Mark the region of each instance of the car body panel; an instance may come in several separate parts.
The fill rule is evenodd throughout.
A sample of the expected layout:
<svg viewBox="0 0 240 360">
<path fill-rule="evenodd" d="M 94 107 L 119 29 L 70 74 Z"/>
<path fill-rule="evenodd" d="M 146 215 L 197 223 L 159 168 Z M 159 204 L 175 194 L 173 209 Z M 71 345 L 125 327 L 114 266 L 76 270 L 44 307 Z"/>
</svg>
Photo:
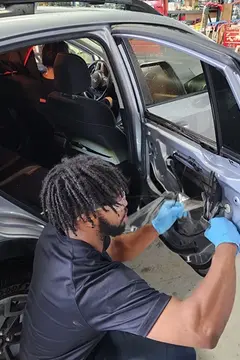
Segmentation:
<svg viewBox="0 0 240 360">
<path fill-rule="evenodd" d="M 108 26 L 120 24 L 137 24 L 159 26 L 164 26 L 182 31 L 194 35 L 199 38 L 202 38 L 202 36 L 187 26 L 176 21 L 176 20 L 161 16 L 150 14 L 111 9 L 94 8 L 89 10 L 89 8 L 76 8 L 75 11 L 69 11 L 66 17 L 65 12 L 43 13 L 39 13 L 31 15 L 19 16 L 14 17 L 14 28 L 12 25 L 12 18 L 0 18 L 1 41 L 7 38 L 10 44 L 12 38 L 32 33 L 36 34 L 44 31 L 51 30 L 64 29 L 67 31 L 71 28 L 88 25 L 86 26 Z M 208 39 L 205 36 L 204 39 Z"/>
<path fill-rule="evenodd" d="M 240 187 L 237 180 L 240 175 L 240 168 L 239 164 L 226 158 L 224 158 L 205 149 L 200 145 L 175 133 L 168 130 L 163 127 L 152 123 L 147 123 L 147 143 L 151 142 L 155 149 L 151 148 L 150 153 L 148 148 L 148 154 L 151 153 L 151 160 L 154 166 L 155 172 L 161 183 L 165 184 L 165 189 L 169 191 L 173 190 L 177 191 L 181 191 L 176 182 L 166 168 L 163 168 L 166 158 L 176 152 L 187 158 L 189 157 L 197 163 L 206 175 L 215 172 L 219 182 L 222 186 L 223 190 L 223 196 L 222 203 L 230 205 L 230 213 L 228 208 L 226 215 L 233 218 L 233 221 L 240 224 Z M 209 62 L 216 65 L 216 62 L 222 69 L 224 63 L 229 65 L 224 67 L 227 76 L 230 80 L 235 74 L 236 69 L 235 64 L 228 56 L 220 61 L 214 62 L 217 57 L 215 53 L 213 57 L 209 57 L 212 52 L 206 50 L 204 45 L 201 49 L 198 49 L 198 56 L 205 56 Z M 204 100 L 207 94 L 202 92 L 202 94 L 176 101 L 184 108 L 182 116 L 180 109 L 174 111 L 173 116 L 176 116 L 182 120 L 185 113 L 185 107 L 180 103 L 188 101 L 194 108 L 194 102 L 200 99 L 205 104 Z M 237 90 L 240 84 L 237 80 L 232 86 L 234 92 L 240 94 Z M 169 107 L 172 103 L 170 102 L 160 106 L 166 106 L 166 113 L 171 114 Z M 215 133 L 213 128 L 211 128 L 212 140 L 214 140 Z M 186 40 L 184 38 L 180 43 L 175 41 L 179 47 Z M 212 114 L 207 107 L 206 112 L 211 118 Z M 151 109 L 157 114 L 157 105 Z M 188 44 L 187 50 L 191 51 L 191 45 Z M 219 52 L 218 45 L 214 50 Z M 112 32 L 116 33 L 116 26 Z M 233 65 L 233 70 L 229 67 Z M 204 129 L 209 133 L 209 126 L 208 130 Z M 117 33 L 120 32 L 118 27 Z M 165 173 L 165 179 L 163 179 Z M 186 116 L 185 121 L 187 122 Z M 156 38 L 154 33 L 154 38 Z M 162 40 L 162 32 L 161 37 Z"/>
<path fill-rule="evenodd" d="M 127 110 L 128 118 L 123 120 L 126 129 L 130 147 L 130 153 L 136 153 L 138 164 L 156 196 L 160 195 L 156 187 L 150 183 L 149 162 L 153 167 L 155 176 L 165 189 L 182 192 L 176 179 L 166 166 L 166 158 L 176 152 L 199 165 L 204 173 L 209 174 L 213 171 L 217 173 L 217 178 L 223 189 L 223 202 L 229 205 L 232 212 L 233 220 L 240 225 L 240 208 L 238 204 L 238 198 L 240 198 L 240 187 L 237 182 L 240 174 L 239 164 L 209 151 L 196 142 L 180 133 L 169 129 L 146 118 L 142 101 L 141 89 L 137 83 L 125 47 L 117 41 L 130 37 L 135 37 L 147 40 L 152 40 L 192 54 L 224 71 L 239 105 L 240 104 L 239 56 L 228 49 L 214 43 L 188 27 L 174 20 L 160 16 L 128 11 L 82 8 L 69 11 L 67 17 L 65 12 L 43 13 L 14 17 L 14 27 L 12 27 L 12 18 L 0 19 L 0 53 L 20 46 L 38 44 L 55 39 L 71 40 L 78 36 L 95 38 L 102 44 L 108 56 L 108 60 L 114 74 L 120 93 L 124 100 L 124 106 Z M 0 206 L 2 213 L 2 220 L 0 219 L 0 234 L 3 239 L 22 238 L 38 238 L 44 225 L 44 221 L 33 216 L 1 198 Z M 7 228 L 7 221 L 11 218 L 11 228 Z M 84 45 L 88 48 L 88 44 L 80 42 L 80 47 Z M 95 52 L 91 44 L 89 48 L 90 52 Z M 96 55 L 101 56 L 100 51 Z"/>
<path fill-rule="evenodd" d="M 1 196 L 0 197 L 0 242 L 8 239 L 19 238 L 38 239 L 43 229 L 44 225 L 44 221 L 31 214 L 25 210 L 24 210 L 18 206 Z"/>
<path fill-rule="evenodd" d="M 239 163 L 210 151 L 203 147 L 201 142 L 194 141 L 184 135 L 183 131 L 178 133 L 164 127 L 164 123 L 159 120 L 159 124 L 150 120 L 143 109 L 142 118 L 146 117 L 143 126 L 147 139 L 147 143 L 145 156 L 148 167 L 147 171 L 149 179 L 150 175 L 149 163 L 152 164 L 155 177 L 164 188 L 169 191 L 173 190 L 180 191 L 178 183 L 166 165 L 166 159 L 174 154 L 178 154 L 184 158 L 190 161 L 185 163 L 191 168 L 191 163 L 197 165 L 205 175 L 210 175 L 212 172 L 216 174 L 217 179 L 223 190 L 223 197 L 222 202 L 226 207 L 225 215 L 232 218 L 235 223 L 240 227 L 240 188 L 239 184 L 240 172 L 240 167 Z M 170 29 L 163 31 L 158 27 L 153 32 L 153 27 L 149 26 L 131 25 L 120 25 L 113 28 L 113 33 L 116 37 L 154 41 L 154 42 L 175 48 L 195 56 L 201 60 L 224 72 L 239 107 L 240 107 L 240 83 L 239 79 L 240 72 L 239 63 L 240 57 L 232 52 L 224 52 L 223 47 L 213 43 L 209 43 L 203 39 L 197 39 L 186 33 L 179 36 L 174 36 L 174 30 Z M 174 101 L 161 105 L 165 109 L 167 114 L 166 121 L 171 114 L 171 110 L 168 109 L 168 105 L 175 109 L 175 119 L 179 118 L 183 119 L 183 111 L 186 116 L 185 107 L 181 112 L 179 108 L 176 116 L 176 107 L 175 103 L 189 101 L 186 99 Z M 150 108 L 148 112 L 157 114 L 158 110 L 158 105 Z M 156 188 L 151 184 L 153 189 L 157 192 Z M 187 124 L 186 128 L 190 125 L 185 118 Z M 193 103 L 196 96 L 192 96 Z"/>
<path fill-rule="evenodd" d="M 199 56 L 199 52 L 203 54 L 211 60 L 223 65 L 233 65 L 233 59 L 239 62 L 240 56 L 233 51 L 212 41 L 210 41 L 204 36 L 194 31 L 189 32 L 185 27 L 183 28 L 176 27 L 166 21 L 166 23 L 156 22 L 155 25 L 144 23 L 145 26 L 128 22 L 129 23 L 118 25 L 116 22 L 116 25 L 112 27 L 112 34 L 116 36 L 127 37 L 131 38 L 132 37 L 145 40 L 154 40 L 160 44 L 175 45 L 179 50 L 188 51 L 194 55 Z"/>
</svg>

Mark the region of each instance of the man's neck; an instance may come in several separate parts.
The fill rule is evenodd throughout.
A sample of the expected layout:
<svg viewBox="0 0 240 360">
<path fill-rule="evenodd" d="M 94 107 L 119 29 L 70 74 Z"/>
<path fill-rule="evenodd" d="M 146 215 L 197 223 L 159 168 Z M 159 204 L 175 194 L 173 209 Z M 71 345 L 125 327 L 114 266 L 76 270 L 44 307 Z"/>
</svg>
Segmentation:
<svg viewBox="0 0 240 360">
<path fill-rule="evenodd" d="M 76 235 L 71 231 L 69 231 L 68 236 L 72 239 L 80 241 L 83 241 L 89 244 L 94 247 L 97 251 L 102 252 L 103 248 L 103 241 L 102 241 L 100 233 L 94 228 L 94 229 L 89 228 L 85 231 L 82 231 L 78 230 L 76 234 Z"/>
</svg>

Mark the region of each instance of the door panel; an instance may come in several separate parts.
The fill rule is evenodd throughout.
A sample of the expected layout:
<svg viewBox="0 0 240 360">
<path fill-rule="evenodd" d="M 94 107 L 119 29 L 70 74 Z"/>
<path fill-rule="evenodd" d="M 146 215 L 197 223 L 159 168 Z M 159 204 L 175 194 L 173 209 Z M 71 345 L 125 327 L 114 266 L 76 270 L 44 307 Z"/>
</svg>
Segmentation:
<svg viewBox="0 0 240 360">
<path fill-rule="evenodd" d="M 146 177 L 151 190 L 156 196 L 160 196 L 165 191 L 174 193 L 177 200 L 182 195 L 191 201 L 196 200 L 203 203 L 196 209 L 190 209 L 190 217 L 181 223 L 177 222 L 169 232 L 162 237 L 164 241 L 170 249 L 176 252 L 195 269 L 205 274 L 210 265 L 214 249 L 213 245 L 204 237 L 204 231 L 209 225 L 209 219 L 216 215 L 225 216 L 232 219 L 240 227 L 240 165 L 235 159 L 224 157 L 224 145 L 223 140 L 228 139 L 228 149 L 235 150 L 238 144 L 238 124 L 240 117 L 239 102 L 235 95 L 240 93 L 239 75 L 234 82 L 228 83 L 235 73 L 240 74 L 240 70 L 235 68 L 235 63 L 231 57 L 223 55 L 221 59 L 222 63 L 216 61 L 216 52 L 208 51 L 207 42 L 196 50 L 196 44 L 188 43 L 177 45 L 176 34 L 167 30 L 163 30 L 162 34 L 150 34 L 150 29 L 146 32 L 148 36 L 144 37 L 142 29 L 142 38 L 138 33 L 134 38 L 134 30 L 127 36 L 125 28 L 124 39 L 125 48 L 132 63 L 144 104 L 143 122 L 142 126 L 145 137 L 143 142 Z M 232 122 L 236 131 L 232 131 L 233 126 L 228 126 Z M 220 132 L 224 128 L 224 135 Z M 150 214 L 146 213 L 146 219 Z"/>
<path fill-rule="evenodd" d="M 235 222 L 240 222 L 240 212 L 236 205 L 240 189 L 237 182 L 239 175 L 239 163 L 221 156 L 222 139 L 226 138 L 227 130 L 229 141 L 237 143 L 238 138 L 237 131 L 232 132 L 227 123 L 237 124 L 240 117 L 237 99 L 233 96 L 240 93 L 240 83 L 228 83 L 231 73 L 236 75 L 235 63 L 232 58 L 232 69 L 230 59 L 223 54 L 222 61 L 225 65 L 218 64 L 219 68 L 214 64 L 216 53 L 207 52 L 209 57 L 206 56 L 208 42 L 203 46 L 199 41 L 199 52 L 191 51 L 190 47 L 195 45 L 188 43 L 189 47 L 181 48 L 176 45 L 176 34 L 172 31 L 172 44 L 170 40 L 171 33 L 166 29 L 159 35 L 152 34 L 152 41 L 149 36 L 149 29 L 146 30 L 148 37 L 131 34 L 127 37 L 125 28 L 125 42 L 126 50 L 132 61 L 145 104 L 145 122 L 143 126 L 143 132 L 146 136 L 146 145 L 145 152 L 147 175 L 155 185 L 159 183 L 159 190 L 164 189 L 170 191 L 183 191 L 191 196 L 201 197 L 202 192 L 209 192 L 214 184 L 211 181 L 212 174 L 216 174 L 214 183 L 221 184 L 223 205 L 228 204 L 231 210 L 235 210 L 232 215 Z M 154 98 L 155 93 L 165 94 L 170 97 Z M 230 193 L 230 187 L 234 193 L 235 201 Z M 221 130 L 224 124 L 224 134 L 222 137 Z M 168 42 L 166 41 L 165 30 L 168 36 Z M 226 210 L 231 215 L 228 205 Z M 224 103 L 226 103 L 226 108 L 224 113 Z M 238 89 L 233 89 L 234 84 Z"/>
<path fill-rule="evenodd" d="M 187 218 L 178 220 L 170 230 L 161 236 L 161 240 L 173 251 L 177 253 L 202 276 L 206 274 L 211 262 L 211 260 L 214 250 L 214 246 L 203 236 L 201 224 L 194 216 L 200 212 L 203 205 L 202 201 L 194 200 L 181 196 L 175 192 L 170 193 L 165 193 L 142 208 L 136 213 L 129 216 L 128 222 L 126 228 L 126 233 L 133 232 L 143 225 L 151 223 L 164 202 L 169 199 L 178 199 L 183 203 L 186 210 L 188 210 L 188 214 Z M 189 236 L 189 232 L 191 232 L 191 236 Z"/>
<path fill-rule="evenodd" d="M 240 165 L 234 162 L 220 156 L 212 153 L 191 141 L 174 133 L 154 124 L 149 123 L 146 125 L 148 134 L 147 143 L 151 143 L 152 151 L 149 157 L 149 163 L 156 168 L 155 174 L 160 182 L 164 184 L 167 191 L 173 191 L 173 186 L 166 175 L 167 169 L 167 159 L 174 157 L 180 160 L 184 169 L 191 169 L 190 177 L 187 182 L 182 181 L 184 176 L 184 171 L 181 178 L 178 171 L 178 179 L 183 185 L 181 192 L 188 196 L 192 200 L 196 199 L 201 200 L 201 193 L 208 194 L 213 193 L 213 199 L 206 199 L 212 210 L 217 203 L 215 191 L 213 185 L 208 182 L 212 172 L 214 172 L 221 190 L 220 198 L 221 202 L 218 210 L 221 216 L 225 216 L 233 220 L 236 225 L 240 228 Z M 172 228 L 163 238 L 168 247 L 172 250 L 180 254 L 182 258 L 201 274 L 205 275 L 207 269 L 210 265 L 211 259 L 215 248 L 204 238 L 204 231 L 207 225 L 203 223 L 201 217 L 208 217 L 205 212 L 206 202 L 204 201 L 198 212 L 194 211 L 191 215 L 195 223 L 187 223 L 184 227 L 187 232 L 185 236 L 181 236 L 176 228 Z M 195 189 L 191 189 L 191 184 L 195 184 Z M 193 178 L 198 178 L 198 185 Z M 165 160 L 165 168 L 162 172 L 163 166 Z M 199 226 L 196 229 L 196 221 Z"/>
<path fill-rule="evenodd" d="M 147 142 L 152 144 L 152 152 L 148 155 L 150 163 L 160 171 L 160 167 L 164 164 L 166 173 L 167 169 L 167 159 L 173 157 L 181 161 L 184 166 L 193 171 L 194 174 L 207 185 L 206 179 L 209 178 L 212 172 L 216 173 L 217 180 L 221 185 L 223 189 L 222 199 L 222 203 L 230 205 L 230 208 L 235 210 L 233 215 L 235 222 L 240 222 L 240 201 L 238 205 L 238 197 L 240 200 L 240 185 L 239 181 L 240 175 L 240 165 L 234 162 L 208 151 L 199 145 L 197 145 L 192 141 L 185 138 L 173 132 L 151 123 L 146 124 L 148 133 Z M 162 176 L 158 179 L 163 182 L 166 190 L 170 191 L 174 190 L 169 182 L 167 177 Z M 183 192 L 187 193 L 189 189 L 185 188 Z M 229 213 L 229 207 L 227 207 L 227 213 Z M 159 158 L 161 159 L 159 163 Z"/>
<path fill-rule="evenodd" d="M 166 233 L 161 236 L 161 240 L 173 251 L 180 255 L 191 267 L 201 275 L 205 276 L 211 264 L 211 260 L 214 252 L 214 247 L 204 236 L 204 232 L 208 224 L 203 220 L 209 216 L 206 213 L 206 207 L 209 206 L 211 212 L 219 200 L 221 200 L 220 206 L 217 210 L 221 216 L 225 216 L 232 219 L 240 229 L 240 186 L 239 182 L 240 174 L 240 166 L 195 144 L 194 142 L 152 123 L 146 125 L 148 135 L 147 140 L 148 146 L 146 152 L 149 164 L 156 169 L 154 174 L 159 182 L 168 191 L 162 194 L 155 192 L 157 199 L 151 202 L 136 213 L 130 216 L 128 224 L 127 231 L 134 231 L 139 227 L 150 222 L 154 217 L 165 200 L 169 198 L 173 198 L 184 202 L 189 214 L 187 218 L 179 221 Z M 178 175 L 178 181 L 173 173 L 167 168 L 168 160 L 174 157 L 179 159 L 185 169 L 187 168 L 191 170 L 190 176 L 194 177 L 198 178 L 199 184 L 194 181 L 195 188 L 190 190 L 191 182 L 191 177 L 187 183 L 183 181 L 184 173 L 182 178 Z M 214 188 L 214 182 L 210 182 L 212 171 L 216 174 L 218 189 Z M 205 198 L 201 198 L 201 193 L 205 193 Z M 147 151 L 151 143 L 151 152 Z M 180 184 L 179 188 L 175 185 Z"/>
</svg>

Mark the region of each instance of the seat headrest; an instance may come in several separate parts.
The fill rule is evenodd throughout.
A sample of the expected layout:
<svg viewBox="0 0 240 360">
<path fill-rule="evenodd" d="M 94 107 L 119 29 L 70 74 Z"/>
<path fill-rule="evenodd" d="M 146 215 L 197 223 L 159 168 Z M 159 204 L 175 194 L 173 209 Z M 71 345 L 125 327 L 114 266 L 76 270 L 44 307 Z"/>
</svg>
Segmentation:
<svg viewBox="0 0 240 360">
<path fill-rule="evenodd" d="M 80 94 L 84 92 L 90 87 L 91 83 L 91 79 L 88 67 L 86 63 L 82 58 L 78 56 L 73 54 L 59 53 L 56 58 L 54 65 L 54 76 L 55 80 L 54 83 L 56 91 L 64 93 L 69 95 L 73 95 Z"/>
</svg>

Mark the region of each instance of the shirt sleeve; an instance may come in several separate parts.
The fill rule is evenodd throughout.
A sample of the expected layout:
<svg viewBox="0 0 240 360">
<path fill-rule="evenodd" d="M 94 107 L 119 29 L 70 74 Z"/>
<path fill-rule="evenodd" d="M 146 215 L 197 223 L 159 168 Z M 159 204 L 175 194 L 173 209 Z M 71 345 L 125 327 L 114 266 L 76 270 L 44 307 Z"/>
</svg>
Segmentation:
<svg viewBox="0 0 240 360">
<path fill-rule="evenodd" d="M 159 292 L 151 287 L 132 270 L 121 263 L 113 263 L 104 271 L 100 271 L 98 276 L 94 276 L 85 283 L 84 288 L 76 289 L 76 299 L 79 309 L 85 320 L 92 328 L 98 331 L 108 331 L 112 330 L 122 331 L 146 337 L 160 315 L 163 311 L 170 300 L 170 296 Z"/>
</svg>

